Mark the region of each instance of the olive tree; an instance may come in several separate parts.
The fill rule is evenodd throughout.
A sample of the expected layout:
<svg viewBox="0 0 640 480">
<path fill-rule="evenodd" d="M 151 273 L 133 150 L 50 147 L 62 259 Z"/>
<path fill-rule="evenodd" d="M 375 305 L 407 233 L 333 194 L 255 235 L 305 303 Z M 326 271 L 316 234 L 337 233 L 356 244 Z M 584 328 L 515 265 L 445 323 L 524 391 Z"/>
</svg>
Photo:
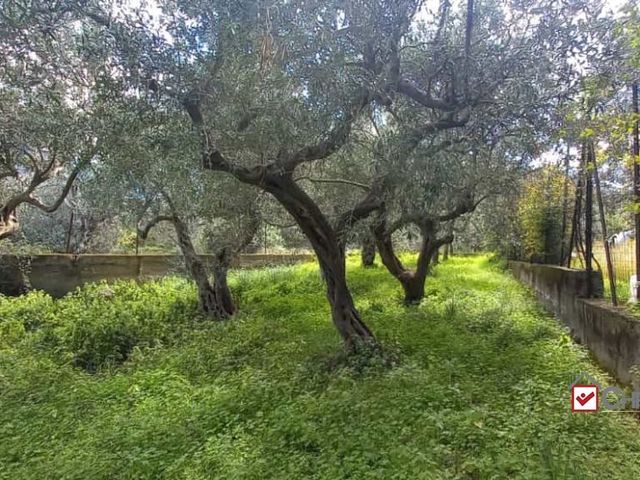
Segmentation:
<svg viewBox="0 0 640 480">
<path fill-rule="evenodd" d="M 99 144 L 106 142 L 109 134 L 101 115 L 104 106 L 90 91 L 96 75 L 90 65 L 82 63 L 77 51 L 83 43 L 81 32 L 76 29 L 78 17 L 71 2 L 67 5 L 43 1 L 24 2 L 8 1 L 0 4 L 0 155 L 0 239 L 12 237 L 19 229 L 19 207 L 24 204 L 51 214 L 60 207 L 77 177 L 95 159 Z M 54 182 L 60 184 L 58 194 L 49 193 L 50 201 L 45 201 L 41 196 L 43 190 Z"/>
<path fill-rule="evenodd" d="M 173 124 L 155 104 L 145 103 L 134 119 L 128 116 L 126 108 L 121 110 L 121 126 L 126 125 L 118 139 L 118 143 L 103 153 L 102 165 L 94 170 L 95 176 L 92 182 L 94 191 L 90 193 L 104 209 L 105 202 L 115 211 L 133 213 L 136 219 L 137 236 L 142 241 L 146 240 L 152 228 L 162 222 L 169 222 L 175 233 L 175 240 L 184 259 L 186 270 L 196 283 L 200 308 L 205 314 L 221 320 L 232 315 L 237 311 L 227 283 L 227 272 L 235 255 L 252 241 L 259 224 L 255 193 L 230 178 L 208 175 L 196 166 L 196 162 L 182 161 L 190 156 L 197 157 L 198 151 L 191 146 L 189 129 Z M 195 239 L 199 232 L 202 238 L 199 243 L 205 248 L 197 248 Z M 113 101 L 114 109 L 125 105 L 121 102 Z M 212 260 L 204 259 L 203 252 L 212 254 Z M 213 283 L 209 273 L 213 272 Z"/>
<path fill-rule="evenodd" d="M 162 13 L 157 19 L 138 9 L 112 9 L 107 2 L 97 0 L 83 11 L 92 24 L 87 29 L 110 66 L 99 86 L 117 96 L 154 99 L 166 115 L 168 125 L 189 126 L 202 170 L 225 173 L 274 197 L 291 216 L 308 239 L 317 256 L 326 285 L 333 321 L 348 348 L 376 340 L 358 313 L 346 281 L 345 256 L 346 233 L 353 223 L 366 217 L 383 205 L 386 180 L 377 178 L 353 205 L 344 205 L 339 215 L 326 211 L 300 177 L 300 170 L 330 163 L 352 140 L 354 127 L 369 114 L 382 119 L 413 110 L 413 122 L 403 134 L 414 146 L 399 154 L 408 158 L 423 140 L 449 130 L 465 127 L 479 111 L 499 124 L 503 118 L 538 114 L 541 102 L 518 102 L 513 109 L 505 98 L 525 98 L 526 88 L 535 99 L 556 94 L 546 87 L 564 81 L 556 75 L 564 68 L 549 70 L 547 60 L 572 47 L 565 29 L 559 34 L 560 19 L 574 13 L 571 2 L 542 1 L 477 4 L 468 0 L 459 11 L 446 1 L 434 15 L 422 20 L 423 4 L 420 0 L 325 2 L 278 2 L 272 4 L 198 1 L 159 1 Z M 367 161 L 376 164 L 375 155 Z"/>
</svg>

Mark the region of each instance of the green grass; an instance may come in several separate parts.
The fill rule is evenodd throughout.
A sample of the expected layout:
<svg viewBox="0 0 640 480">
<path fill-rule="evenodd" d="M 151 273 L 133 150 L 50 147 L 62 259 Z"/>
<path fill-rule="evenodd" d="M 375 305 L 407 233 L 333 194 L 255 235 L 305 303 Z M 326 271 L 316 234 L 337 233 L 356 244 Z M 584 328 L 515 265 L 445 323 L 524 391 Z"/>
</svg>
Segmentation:
<svg viewBox="0 0 640 480">
<path fill-rule="evenodd" d="M 400 286 L 381 268 L 359 269 L 355 257 L 349 261 L 349 277 L 359 309 L 395 362 L 394 366 L 365 357 L 343 359 L 330 319 L 318 270 L 314 264 L 236 273 L 231 283 L 242 313 L 227 323 L 208 322 L 197 316 L 195 292 L 187 282 L 173 279 L 138 286 L 130 283 L 92 286 L 58 302 L 38 293 L 18 299 L 0 299 L 0 478 L 7 479 L 213 479 L 538 479 L 639 478 L 640 428 L 633 416 L 622 414 L 571 414 L 568 386 L 577 372 L 588 370 L 606 383 L 611 382 L 553 319 L 542 312 L 530 294 L 486 256 L 451 259 L 437 267 L 427 286 L 427 297 L 420 307 L 403 307 Z"/>
</svg>

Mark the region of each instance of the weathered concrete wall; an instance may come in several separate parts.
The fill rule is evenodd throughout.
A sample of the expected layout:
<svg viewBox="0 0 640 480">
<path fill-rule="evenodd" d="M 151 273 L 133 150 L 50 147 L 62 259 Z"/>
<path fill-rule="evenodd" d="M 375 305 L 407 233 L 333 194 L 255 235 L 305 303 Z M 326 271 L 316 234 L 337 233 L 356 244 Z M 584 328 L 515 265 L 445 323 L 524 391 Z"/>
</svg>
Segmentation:
<svg viewBox="0 0 640 480">
<path fill-rule="evenodd" d="M 623 308 L 611 306 L 602 296 L 603 288 L 602 277 L 599 272 L 594 272 L 591 279 L 595 296 L 600 298 L 585 298 L 587 294 L 588 277 L 586 271 L 553 266 L 532 264 L 521 262 L 510 262 L 510 267 L 516 278 L 532 287 L 542 304 L 568 326 L 574 339 L 578 342 L 587 346 L 599 363 L 620 381 L 629 385 L 632 379 L 630 369 L 636 365 L 640 365 L 640 320 L 629 313 Z"/>
<path fill-rule="evenodd" d="M 510 262 L 509 264 L 516 278 L 533 287 L 542 303 L 551 311 L 559 316 L 566 312 L 570 312 L 575 308 L 574 301 L 575 297 L 586 298 L 588 290 L 588 276 L 586 271 L 541 264 L 533 264 L 522 262 Z M 602 277 L 599 272 L 592 272 L 592 290 L 594 298 L 601 298 L 603 294 L 603 286 Z"/>
<path fill-rule="evenodd" d="M 22 271 L 26 269 L 29 282 L 33 288 L 43 290 L 56 297 L 60 297 L 85 283 L 104 280 L 111 281 L 118 279 L 140 279 L 160 277 L 173 273 L 184 273 L 184 264 L 181 256 L 167 255 L 73 255 L 53 254 L 51 255 L 38 255 L 27 258 L 19 259 L 13 256 L 0 255 L 0 293 L 8 295 L 16 295 L 25 289 Z M 316 256 L 308 254 L 293 255 L 243 254 L 234 259 L 233 268 L 247 268 L 289 264 L 313 260 Z M 213 256 L 203 255 L 204 261 L 213 262 Z M 19 269 L 19 263 L 23 263 L 23 268 Z"/>
</svg>

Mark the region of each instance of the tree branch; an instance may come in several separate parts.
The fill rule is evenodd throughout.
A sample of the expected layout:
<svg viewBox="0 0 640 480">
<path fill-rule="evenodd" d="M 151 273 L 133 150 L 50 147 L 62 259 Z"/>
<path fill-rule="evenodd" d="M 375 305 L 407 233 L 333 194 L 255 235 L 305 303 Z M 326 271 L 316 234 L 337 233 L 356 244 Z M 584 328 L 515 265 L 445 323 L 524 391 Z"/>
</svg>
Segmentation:
<svg viewBox="0 0 640 480">
<path fill-rule="evenodd" d="M 357 204 L 351 209 L 340 215 L 337 220 L 334 228 L 339 239 L 343 241 L 348 228 L 357 222 L 367 217 L 373 212 L 381 208 L 384 203 L 380 194 L 380 192 L 383 184 L 379 183 L 373 185 L 366 196 Z"/>
<path fill-rule="evenodd" d="M 52 213 L 58 209 L 67 196 L 72 187 L 75 180 L 84 167 L 88 164 L 94 153 L 89 154 L 76 165 L 68 178 L 64 187 L 56 201 L 50 205 L 45 205 L 37 199 L 31 196 L 31 194 L 35 189 L 39 185 L 48 179 L 46 175 L 42 177 L 41 181 L 36 185 L 28 192 L 24 202 L 29 204 L 47 213 Z"/>
<path fill-rule="evenodd" d="M 460 104 L 454 101 L 451 102 L 440 99 L 433 98 L 428 92 L 422 90 L 405 79 L 399 79 L 396 87 L 398 92 L 406 96 L 425 107 L 445 112 L 454 112 L 460 108 Z"/>
<path fill-rule="evenodd" d="M 355 186 L 362 189 L 366 191 L 370 191 L 370 186 L 362 183 L 357 182 L 344 179 L 333 179 L 317 178 L 306 176 L 302 176 L 293 180 L 298 181 L 305 180 L 310 181 L 314 183 L 334 183 Z"/>
<path fill-rule="evenodd" d="M 314 145 L 310 145 L 302 148 L 293 154 L 286 156 L 280 165 L 286 173 L 291 173 L 301 163 L 314 161 L 326 158 L 340 149 L 346 143 L 349 138 L 353 124 L 362 110 L 373 100 L 373 96 L 369 94 L 368 90 L 363 89 L 358 95 L 357 99 L 348 109 L 344 114 L 344 118 L 339 121 L 327 135 L 325 139 Z"/>
<path fill-rule="evenodd" d="M 137 229 L 140 239 L 146 240 L 149 234 L 151 229 L 161 222 L 165 221 L 174 222 L 175 218 L 174 216 L 164 215 L 158 215 L 151 220 L 142 228 L 138 227 Z"/>
<path fill-rule="evenodd" d="M 471 192 L 466 192 L 463 197 L 463 198 L 454 209 L 444 214 L 437 217 L 437 220 L 442 221 L 448 221 L 453 220 L 467 213 L 473 212 L 482 201 L 488 198 L 489 194 L 482 196 L 479 200 L 475 201 Z"/>
<path fill-rule="evenodd" d="M 439 248 L 444 245 L 452 243 L 454 240 L 454 236 L 453 234 L 449 234 L 444 237 L 437 239 L 433 242 L 434 248 L 435 249 Z"/>
</svg>

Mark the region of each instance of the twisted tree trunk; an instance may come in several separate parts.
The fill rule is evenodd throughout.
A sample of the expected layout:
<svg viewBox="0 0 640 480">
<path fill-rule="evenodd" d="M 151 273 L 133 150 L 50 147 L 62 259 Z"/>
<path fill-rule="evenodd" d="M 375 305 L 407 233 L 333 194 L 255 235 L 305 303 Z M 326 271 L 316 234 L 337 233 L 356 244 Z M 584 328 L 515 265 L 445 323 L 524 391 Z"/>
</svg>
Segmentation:
<svg viewBox="0 0 640 480">
<path fill-rule="evenodd" d="M 326 295 L 330 304 L 333 322 L 349 351 L 354 351 L 367 344 L 375 344 L 375 337 L 362 320 L 356 308 L 346 281 L 345 251 L 343 245 L 335 231 L 310 197 L 287 175 L 270 175 L 264 178 L 263 188 L 274 196 L 294 218 L 310 242 L 318 259 L 321 272 L 326 284 Z"/>
<path fill-rule="evenodd" d="M 224 291 L 224 286 L 226 286 L 226 270 L 223 277 L 220 281 L 222 286 L 219 289 L 211 285 L 204 264 L 196 252 L 190 237 L 186 224 L 178 217 L 174 216 L 172 220 L 178 239 L 179 246 L 184 258 L 187 269 L 197 285 L 199 302 L 200 309 L 206 314 L 218 319 L 223 319 L 227 318 L 232 314 L 225 307 L 225 303 L 221 297 Z M 228 299 L 232 299 L 227 287 Z"/>
<path fill-rule="evenodd" d="M 453 236 L 449 235 L 437 240 L 435 234 L 435 224 L 425 219 L 420 226 L 422 241 L 415 270 L 407 269 L 402 263 L 395 253 L 392 240 L 393 231 L 387 230 L 385 221 L 381 221 L 374 230 L 377 246 L 382 262 L 390 273 L 400 282 L 405 294 L 404 301 L 406 305 L 417 304 L 424 298 L 424 289 L 429 268 L 434 257 L 440 246 L 453 241 Z"/>
<path fill-rule="evenodd" d="M 230 267 L 231 257 L 227 249 L 221 249 L 223 250 L 216 255 L 216 261 L 212 268 L 214 280 L 214 290 L 218 301 L 228 316 L 234 315 L 236 311 L 236 307 L 227 282 L 228 271 Z"/>
<path fill-rule="evenodd" d="M 376 251 L 375 240 L 371 232 L 366 232 L 362 239 L 362 243 L 361 258 L 362 266 L 366 268 L 375 266 L 374 265 Z"/>
</svg>

